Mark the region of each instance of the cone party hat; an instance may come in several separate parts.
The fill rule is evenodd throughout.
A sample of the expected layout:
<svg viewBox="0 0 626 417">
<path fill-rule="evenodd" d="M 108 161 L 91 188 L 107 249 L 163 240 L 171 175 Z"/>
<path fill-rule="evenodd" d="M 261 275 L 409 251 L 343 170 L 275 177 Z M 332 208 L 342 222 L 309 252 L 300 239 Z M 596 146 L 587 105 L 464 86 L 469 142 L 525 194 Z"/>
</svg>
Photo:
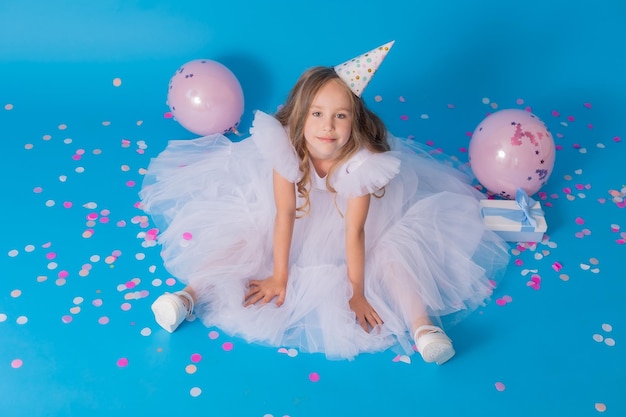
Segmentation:
<svg viewBox="0 0 626 417">
<path fill-rule="evenodd" d="M 334 67 L 335 71 L 339 76 L 350 88 L 355 95 L 360 97 L 363 91 L 366 87 L 382 62 L 393 45 L 395 41 L 391 41 L 381 46 L 341 64 Z"/>
</svg>

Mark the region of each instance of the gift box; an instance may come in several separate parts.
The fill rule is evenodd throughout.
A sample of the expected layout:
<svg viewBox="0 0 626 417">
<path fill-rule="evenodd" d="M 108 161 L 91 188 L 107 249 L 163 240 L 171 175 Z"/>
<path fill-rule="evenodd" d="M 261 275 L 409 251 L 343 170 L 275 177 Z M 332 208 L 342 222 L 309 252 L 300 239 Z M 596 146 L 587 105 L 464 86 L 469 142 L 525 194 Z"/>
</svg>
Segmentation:
<svg viewBox="0 0 626 417">
<path fill-rule="evenodd" d="M 513 242 L 541 242 L 543 235 L 547 229 L 547 224 L 540 203 L 530 198 L 522 189 L 517 191 L 515 200 L 480 200 L 481 213 L 485 226 L 489 229 L 495 232 L 505 240 Z"/>
</svg>

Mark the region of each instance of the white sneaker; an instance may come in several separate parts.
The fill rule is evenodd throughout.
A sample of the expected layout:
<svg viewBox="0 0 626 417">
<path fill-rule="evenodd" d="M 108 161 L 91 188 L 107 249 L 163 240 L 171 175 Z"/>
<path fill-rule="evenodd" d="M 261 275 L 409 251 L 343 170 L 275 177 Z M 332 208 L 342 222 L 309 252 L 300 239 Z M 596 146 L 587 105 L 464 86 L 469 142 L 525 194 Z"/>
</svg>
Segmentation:
<svg viewBox="0 0 626 417">
<path fill-rule="evenodd" d="M 171 333 L 188 317 L 191 315 L 194 307 L 194 301 L 190 294 L 185 291 L 179 291 L 174 293 L 166 293 L 158 297 L 153 303 L 151 308 L 155 316 L 155 320 L 162 328 Z M 181 297 L 185 298 L 188 302 L 187 306 Z"/>
<path fill-rule="evenodd" d="M 414 334 L 417 350 L 422 356 L 424 361 L 428 363 L 434 362 L 440 365 L 446 362 L 455 355 L 455 351 L 449 338 L 440 327 L 429 325 L 425 325 L 417 328 Z M 422 334 L 418 337 L 421 332 Z"/>
</svg>

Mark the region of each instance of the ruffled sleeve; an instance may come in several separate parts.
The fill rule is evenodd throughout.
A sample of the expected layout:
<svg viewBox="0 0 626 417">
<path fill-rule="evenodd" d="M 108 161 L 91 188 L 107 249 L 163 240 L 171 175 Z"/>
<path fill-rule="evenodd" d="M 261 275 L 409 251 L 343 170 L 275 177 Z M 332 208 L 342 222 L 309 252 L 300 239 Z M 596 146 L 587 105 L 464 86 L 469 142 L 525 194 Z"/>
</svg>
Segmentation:
<svg viewBox="0 0 626 417">
<path fill-rule="evenodd" d="M 344 195 L 348 197 L 354 197 L 377 192 L 386 185 L 400 172 L 400 161 L 395 152 L 374 153 L 365 149 L 361 149 L 346 163 L 337 170 L 334 177 L 334 181 L 331 184 L 338 194 Z"/>
<path fill-rule="evenodd" d="M 300 176 L 298 158 L 285 129 L 277 119 L 272 116 L 257 110 L 250 131 L 251 135 L 250 139 L 254 142 L 262 156 L 271 162 L 275 170 L 282 176 L 289 181 L 293 182 L 297 181 Z"/>
</svg>

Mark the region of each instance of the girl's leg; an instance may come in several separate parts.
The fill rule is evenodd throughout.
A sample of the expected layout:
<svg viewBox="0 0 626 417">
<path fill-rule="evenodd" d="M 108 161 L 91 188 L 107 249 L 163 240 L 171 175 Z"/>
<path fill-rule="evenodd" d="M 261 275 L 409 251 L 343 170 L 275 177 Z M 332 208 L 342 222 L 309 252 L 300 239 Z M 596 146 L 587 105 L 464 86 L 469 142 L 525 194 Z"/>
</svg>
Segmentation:
<svg viewBox="0 0 626 417">
<path fill-rule="evenodd" d="M 434 362 L 441 364 L 450 359 L 455 353 L 450 340 L 439 326 L 434 326 L 432 321 L 428 314 L 423 302 L 421 295 L 414 289 L 408 287 L 400 274 L 408 273 L 401 267 L 394 267 L 391 274 L 385 278 L 384 283 L 389 294 L 396 304 L 396 311 L 401 315 L 414 338 L 416 345 L 418 351 L 427 362 Z"/>
</svg>

